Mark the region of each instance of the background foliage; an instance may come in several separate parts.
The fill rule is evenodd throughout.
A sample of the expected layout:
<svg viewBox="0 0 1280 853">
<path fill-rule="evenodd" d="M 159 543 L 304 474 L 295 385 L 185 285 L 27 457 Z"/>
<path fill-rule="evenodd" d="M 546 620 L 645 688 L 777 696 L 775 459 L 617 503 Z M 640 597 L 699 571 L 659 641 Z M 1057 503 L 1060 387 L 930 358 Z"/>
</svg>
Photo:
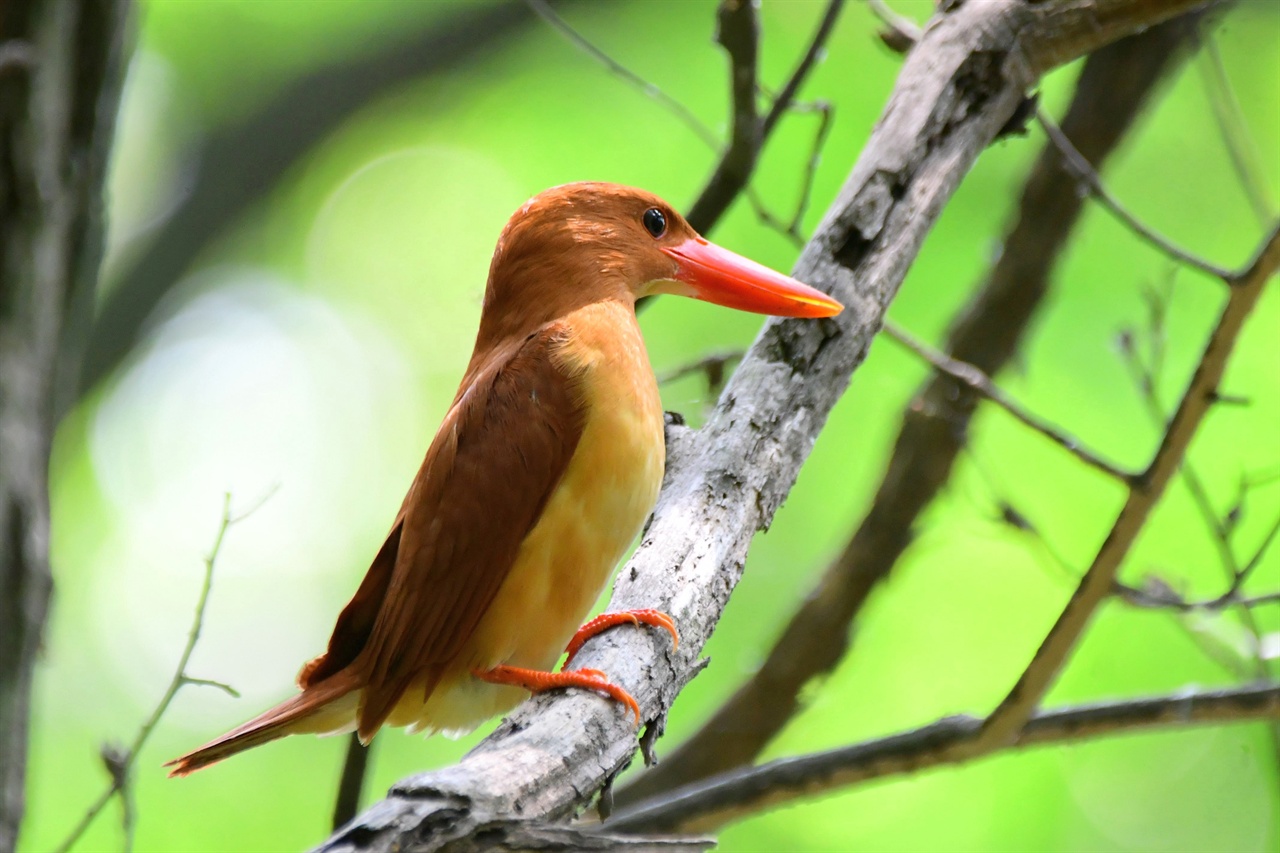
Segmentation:
<svg viewBox="0 0 1280 853">
<path fill-rule="evenodd" d="M 192 673 L 234 684 L 243 699 L 192 686 L 182 692 L 142 757 L 136 780 L 139 849 L 300 849 L 325 835 L 344 741 L 290 738 L 180 781 L 167 780 L 158 765 L 285 696 L 299 665 L 322 649 L 334 617 L 365 570 L 452 395 L 470 351 L 488 259 L 504 219 L 533 192 L 574 179 L 611 180 L 650 188 L 681 206 L 699 190 L 716 154 L 653 99 L 629 87 L 541 23 L 532 23 L 450 71 L 389 90 L 324 139 L 202 254 L 126 365 L 83 401 L 58 435 L 53 478 L 55 608 L 38 683 L 24 849 L 40 851 L 58 842 L 103 785 L 99 745 L 129 738 L 167 683 L 185 635 L 225 492 L 241 510 L 275 494 L 228 536 Z M 992 409 L 980 415 L 971 449 L 893 579 L 864 612 L 851 654 L 771 749 L 770 757 L 829 747 L 990 705 L 1005 691 L 1053 620 L 1123 497 L 1118 488 Z M 973 849 L 1268 850 L 1280 846 L 1280 761 L 1263 724 L 1134 736 L 1030 751 L 894 780 L 758 818 L 726 832 L 721 849 Z M 107 289 L 182 194 L 209 132 L 247 115 L 301 74 L 422 30 L 458 11 L 444 2 L 151 2 L 142 4 L 111 186 Z M 1146 288 L 1173 286 L 1162 396 L 1179 394 L 1222 296 L 1206 281 L 1171 265 L 1093 208 L 1078 232 L 1051 305 L 1003 387 L 1121 464 L 1144 464 L 1157 435 L 1118 353 L 1117 333 L 1144 322 Z M 754 547 L 746 577 L 707 651 L 713 662 L 676 703 L 667 738 L 690 731 L 759 660 L 814 576 L 840 547 L 871 497 L 903 406 L 927 371 L 911 354 L 880 342 L 832 417 L 786 506 Z M 1224 152 L 1196 61 L 1190 63 L 1108 168 L 1109 187 L 1172 240 L 1231 267 L 1241 263 L 1260 230 Z M 1049 699 L 1055 703 L 1236 682 L 1245 639 L 1233 616 L 1186 618 L 1109 604 Z M 1008 208 L 1043 137 L 1036 131 L 988 150 L 931 235 L 890 316 L 934 341 L 994 255 Z M 724 133 L 728 84 L 710 2 L 636 1 L 562 6 L 562 14 L 592 40 Z M 1219 507 L 1229 507 L 1240 477 L 1280 467 L 1280 293 L 1270 287 L 1243 337 L 1224 386 L 1251 403 L 1215 411 L 1190 453 Z M 881 110 L 900 61 L 875 41 L 872 17 L 850 5 L 802 96 L 836 106 L 805 225 L 814 226 Z M 1231 12 L 1218 31 L 1219 45 L 1263 159 L 1270 196 L 1280 196 L 1280 5 L 1256 1 Z M 1221 568 L 1184 489 L 1174 487 L 1128 564 L 1130 582 L 1151 571 L 1204 598 L 1222 592 Z M 685 300 L 661 299 L 641 320 L 658 373 L 750 340 L 760 319 Z M 768 205 L 790 213 L 818 119 L 792 115 L 769 143 L 754 185 Z M 369 792 L 376 795 L 410 771 L 455 760 L 478 738 L 425 740 L 395 731 L 379 735 Z M 810 36 L 821 2 L 764 2 L 762 79 L 780 82 Z M 713 236 L 775 268 L 790 268 L 796 249 L 739 202 Z M 1280 483 L 1256 491 L 1236 535 L 1247 553 L 1280 512 Z M 709 391 L 696 375 L 663 387 L 664 403 L 696 423 Z M 119 826 L 110 815 L 97 823 L 80 849 L 119 847 Z M 1280 606 L 1257 610 L 1273 658 L 1280 654 Z M 1059 112 L 1076 69 L 1047 79 L 1043 102 Z M 1044 539 L 1000 523 L 1000 502 L 1016 505 Z M 1253 578 L 1259 589 L 1280 582 L 1280 552 L 1274 549 Z M 923 19 L 929 3 L 898 4 Z"/>
</svg>

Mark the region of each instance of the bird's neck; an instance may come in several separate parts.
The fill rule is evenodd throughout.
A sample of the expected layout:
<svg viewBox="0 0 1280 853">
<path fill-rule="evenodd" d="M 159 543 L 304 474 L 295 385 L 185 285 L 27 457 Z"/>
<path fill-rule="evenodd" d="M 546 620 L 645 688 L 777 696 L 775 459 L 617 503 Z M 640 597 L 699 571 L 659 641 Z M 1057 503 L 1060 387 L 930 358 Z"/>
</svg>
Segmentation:
<svg viewBox="0 0 1280 853">
<path fill-rule="evenodd" d="M 492 287 L 487 295 L 468 374 L 481 362 L 487 360 L 488 354 L 521 344 L 526 338 L 553 322 L 575 314 L 598 303 L 608 305 L 612 313 L 630 315 L 632 324 L 635 316 L 634 299 L 630 293 L 606 295 L 598 299 L 578 300 L 576 304 L 556 298 L 529 300 L 525 305 L 509 308 L 491 303 Z"/>
</svg>

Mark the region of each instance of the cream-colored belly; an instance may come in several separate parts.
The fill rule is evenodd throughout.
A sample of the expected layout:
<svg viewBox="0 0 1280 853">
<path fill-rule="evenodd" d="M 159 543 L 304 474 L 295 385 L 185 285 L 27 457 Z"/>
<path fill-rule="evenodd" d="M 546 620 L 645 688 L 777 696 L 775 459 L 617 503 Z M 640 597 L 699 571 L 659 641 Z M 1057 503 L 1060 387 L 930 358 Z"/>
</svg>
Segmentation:
<svg viewBox="0 0 1280 853">
<path fill-rule="evenodd" d="M 410 687 L 388 722 L 452 734 L 467 732 L 486 719 L 511 709 L 528 695 L 523 689 L 486 683 L 471 676 L 471 669 L 505 665 L 550 671 L 597 598 L 656 501 L 664 464 L 663 417 L 656 384 L 630 307 L 603 302 L 581 310 L 568 318 L 576 330 L 563 358 L 570 369 L 580 369 L 587 418 L 576 451 L 538 521 L 521 546 L 512 569 L 458 659 L 446 671 L 424 707 L 421 691 Z"/>
</svg>

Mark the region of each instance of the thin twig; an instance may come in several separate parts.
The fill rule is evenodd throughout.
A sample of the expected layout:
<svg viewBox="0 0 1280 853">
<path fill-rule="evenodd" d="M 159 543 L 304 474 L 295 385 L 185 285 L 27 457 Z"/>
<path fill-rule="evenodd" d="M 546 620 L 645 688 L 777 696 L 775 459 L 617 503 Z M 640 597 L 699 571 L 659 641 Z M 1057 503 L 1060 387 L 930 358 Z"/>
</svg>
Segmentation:
<svg viewBox="0 0 1280 853">
<path fill-rule="evenodd" d="M 1280 265 L 1280 222 L 1259 246 L 1255 259 L 1240 273 L 1226 276 L 1231 295 L 1207 344 L 1193 376 L 1151 462 L 1141 478 L 1131 485 L 1127 500 L 1075 593 L 1014 687 L 986 721 L 979 737 L 964 748 L 986 751 L 1015 738 L 1053 682 L 1098 605 L 1109 594 L 1121 564 L 1171 479 L 1182 464 L 1187 448 L 1212 404 L 1211 392 L 1217 388 L 1241 330 L 1269 279 Z"/>
<path fill-rule="evenodd" d="M 832 127 L 833 111 L 831 104 L 825 101 L 817 101 L 812 104 L 812 110 L 820 114 L 819 125 L 815 133 L 802 179 L 802 185 L 798 195 L 797 205 L 787 232 L 799 237 L 801 236 L 799 229 L 802 220 L 808 208 L 822 152 Z"/>
<path fill-rule="evenodd" d="M 619 812 L 603 825 L 613 831 L 708 832 L 744 815 L 870 780 L 893 776 L 979 757 L 959 747 L 981 738 L 982 720 L 969 716 L 951 716 L 921 728 L 833 750 L 737 770 L 649 799 Z M 1280 717 L 1280 683 L 1263 684 L 1215 691 L 1192 691 L 1153 697 L 1068 707 L 1035 714 L 1007 747 L 1079 741 L 1090 738 L 1151 728 L 1181 728 L 1189 725 L 1248 721 Z"/>
<path fill-rule="evenodd" d="M 1115 198 L 1104 186 L 1098 174 L 1043 109 L 1037 108 L 1036 117 L 1048 136 L 1063 156 L 1065 165 L 1082 184 L 1103 206 L 1144 240 L 1169 257 L 1224 281 L 1232 280 L 1231 272 L 1179 247 L 1143 223 Z"/>
<path fill-rule="evenodd" d="M 706 375 L 709 386 L 718 387 L 723 384 L 725 370 L 728 366 L 741 360 L 745 354 L 745 350 L 735 349 L 710 353 L 693 362 L 679 366 L 660 375 L 657 380 L 660 385 L 668 384 L 691 375 L 701 373 Z"/>
<path fill-rule="evenodd" d="M 788 79 L 776 96 L 761 126 L 761 137 L 766 140 L 779 120 L 791 106 L 794 99 L 813 66 L 825 49 L 825 45 L 841 13 L 845 0 L 830 0 L 806 51 Z"/>
<path fill-rule="evenodd" d="M 1125 484 L 1131 483 L 1135 476 L 1104 460 L 1098 455 L 1084 448 L 1079 441 L 1045 420 L 1027 411 L 996 386 L 985 373 L 973 365 L 954 359 L 931 347 L 892 322 L 886 322 L 882 328 L 885 334 L 925 360 L 937 370 L 958 380 L 1003 409 L 1020 422 L 1041 434 L 1089 466 Z"/>
<path fill-rule="evenodd" d="M 895 37 L 890 46 L 903 52 L 920 39 L 922 32 L 921 27 L 913 20 L 894 11 L 882 0 L 866 0 L 869 9 L 889 30 Z"/>
<path fill-rule="evenodd" d="M 828 102 L 820 100 L 806 105 L 793 105 L 793 111 L 817 112 L 820 117 L 805 165 L 794 213 L 787 223 L 771 213 L 755 189 L 749 186 L 743 192 L 759 221 L 788 239 L 796 248 L 801 248 L 807 241 L 807 236 L 801 232 L 800 225 L 808 208 L 822 152 L 832 127 L 833 108 Z"/>
<path fill-rule="evenodd" d="M 195 678 L 183 675 L 181 680 L 184 685 L 203 686 L 215 688 L 220 690 L 234 698 L 240 698 L 241 695 L 238 690 L 226 683 L 209 679 Z"/>
<path fill-rule="evenodd" d="M 1249 131 L 1246 118 L 1229 79 L 1215 37 L 1211 35 L 1203 39 L 1200 66 L 1208 98 L 1212 106 L 1223 141 L 1241 184 L 1260 223 L 1264 225 L 1274 217 L 1276 208 L 1268 190 L 1266 176 L 1254 138 Z"/>
<path fill-rule="evenodd" d="M 998 522 L 1012 528 L 1019 533 L 1030 537 L 1040 548 L 1040 553 L 1047 558 L 1051 568 L 1062 578 L 1072 583 L 1078 583 L 1081 572 L 1073 566 L 1033 521 L 1027 513 L 1017 507 L 1005 496 L 1008 491 L 997 483 L 998 478 L 971 443 L 964 448 L 979 478 L 985 485 L 998 512 Z"/>
<path fill-rule="evenodd" d="M 795 228 L 783 227 L 748 186 L 760 153 L 782 115 L 792 108 L 794 98 L 821 54 L 843 7 L 845 0 L 830 0 L 802 58 L 780 91 L 763 119 L 756 118 L 754 84 L 750 93 L 735 82 L 733 88 L 734 134 L 706 184 L 689 210 L 687 219 L 696 230 L 707 234 L 740 193 L 745 193 L 760 221 L 796 240 Z M 755 50 L 748 52 L 744 46 L 731 47 L 726 44 L 735 81 L 749 75 L 755 81 Z M 826 128 L 820 125 L 817 146 L 826 139 Z M 803 195 L 800 207 L 801 215 L 807 203 Z M 748 128 L 745 124 L 748 118 L 754 127 Z"/>
<path fill-rule="evenodd" d="M 773 213 L 758 192 L 752 186 L 746 186 L 743 191 L 743 197 L 747 199 L 758 222 L 762 225 L 774 231 L 785 238 L 799 251 L 805 244 L 808 239 L 777 215 Z"/>
<path fill-rule="evenodd" d="M 694 114 L 689 108 L 654 84 L 629 69 L 601 50 L 558 15 L 545 0 L 523 0 L 531 10 L 575 45 L 602 64 L 609 70 L 661 104 L 693 131 L 704 143 L 716 150 L 720 150 L 721 144 L 715 133 Z"/>
<path fill-rule="evenodd" d="M 180 689 L 188 685 L 212 686 L 238 696 L 234 689 L 220 682 L 192 677 L 187 674 L 187 668 L 202 631 L 206 607 L 211 589 L 214 567 L 226 534 L 230 527 L 244 519 L 248 513 L 233 517 L 231 513 L 231 495 L 226 494 L 221 519 L 211 550 L 205 560 L 205 570 L 186 644 L 174 673 L 161 699 L 139 730 L 130 746 L 124 752 L 105 758 L 111 771 L 111 782 L 55 851 L 63 853 L 72 849 L 113 796 L 119 795 L 122 801 L 125 851 L 132 850 L 135 818 L 131 795 L 131 772 L 141 750 Z"/>
<path fill-rule="evenodd" d="M 1117 593 L 1129 603 L 1139 607 L 1175 609 L 1181 611 L 1218 610 L 1235 604 L 1247 608 L 1260 603 L 1270 603 L 1270 594 L 1258 597 L 1246 598 L 1241 595 L 1241 589 L 1280 533 L 1280 517 L 1278 517 L 1250 560 L 1238 571 L 1229 588 L 1220 596 L 1200 601 L 1187 601 L 1162 582 L 1155 588 L 1135 588 L 1117 583 Z M 1255 645 L 1261 641 L 1261 634 L 1255 623 L 1245 625 L 1251 629 Z M 1265 664 L 1260 658 L 1256 661 L 1259 665 L 1258 676 L 1266 676 Z"/>
<path fill-rule="evenodd" d="M 1271 603 L 1280 596 L 1280 591 L 1249 597 L 1241 596 L 1237 593 L 1229 593 L 1210 599 L 1198 601 L 1188 601 L 1169 588 L 1163 581 L 1149 582 L 1145 587 L 1134 587 L 1119 583 L 1115 585 L 1116 594 L 1129 605 L 1144 609 L 1163 610 L 1171 610 L 1183 613 L 1202 611 L 1216 611 L 1232 606 L 1250 608 L 1263 604 Z"/>
<path fill-rule="evenodd" d="M 1261 562 L 1267 551 L 1280 533 L 1280 517 L 1278 517 L 1250 560 L 1240 569 L 1229 593 L 1238 592 Z"/>
</svg>

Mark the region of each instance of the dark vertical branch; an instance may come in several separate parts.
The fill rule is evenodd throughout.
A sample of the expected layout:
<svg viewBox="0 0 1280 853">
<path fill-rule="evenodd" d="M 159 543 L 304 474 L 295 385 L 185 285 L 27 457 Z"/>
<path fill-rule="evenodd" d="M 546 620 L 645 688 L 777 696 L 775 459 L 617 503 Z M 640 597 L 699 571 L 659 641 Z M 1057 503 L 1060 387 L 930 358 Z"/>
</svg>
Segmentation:
<svg viewBox="0 0 1280 853">
<path fill-rule="evenodd" d="M 808 681 L 834 669 L 847 651 L 849 626 L 877 583 L 887 576 L 911 541 L 916 519 L 946 482 L 967 437 L 968 425 L 978 400 L 976 393 L 954 378 L 937 373 L 908 404 L 894 451 L 872 508 L 844 550 L 792 618 L 763 666 L 708 722 L 659 765 L 614 795 L 621 806 L 752 761 L 799 708 L 799 692 Z M 1028 179 L 1001 256 L 984 285 L 951 329 L 947 347 L 952 356 L 993 376 L 1011 359 L 1049 289 L 1056 259 L 1070 235 L 1083 204 L 1075 179 L 1062 168 L 1060 154 L 1050 145 L 1043 150 Z M 1087 60 L 1063 128 L 1092 163 L 1099 166 L 1121 141 L 1158 82 L 1180 54 L 1195 24 L 1182 18 L 1097 51 Z"/>
<path fill-rule="evenodd" d="M 762 136 L 756 105 L 759 25 L 753 0 L 722 0 L 717 12 L 717 40 L 729 55 L 732 121 L 730 142 L 707 185 L 688 213 L 687 219 L 696 230 L 705 231 L 723 212 L 753 171 L 759 153 Z"/>
<path fill-rule="evenodd" d="M 50 600 L 48 462 L 58 413 L 74 390 L 79 364 L 77 352 L 64 344 L 69 331 L 82 326 L 89 311 L 102 249 L 102 187 L 123 74 L 126 0 L 8 0 L 0 17 L 0 238 L 0 850 L 15 849 L 24 809 L 24 787 L 32 676 Z"/>
<path fill-rule="evenodd" d="M 755 103 L 757 70 L 758 28 L 751 1 L 728 0 L 720 6 L 718 39 L 730 56 L 733 130 L 729 144 L 708 181 L 689 210 L 686 217 L 696 230 L 705 233 L 711 229 L 749 182 L 761 149 L 781 118 L 790 107 L 825 45 L 844 5 L 844 0 L 830 0 L 805 52 L 763 118 L 758 116 Z M 752 87 L 745 87 L 749 77 Z"/>
<path fill-rule="evenodd" d="M 371 747 L 362 744 L 357 735 L 352 732 L 347 741 L 347 748 L 341 773 L 332 818 L 332 828 L 335 832 L 341 827 L 355 817 L 358 812 L 369 762 Z"/>
</svg>

